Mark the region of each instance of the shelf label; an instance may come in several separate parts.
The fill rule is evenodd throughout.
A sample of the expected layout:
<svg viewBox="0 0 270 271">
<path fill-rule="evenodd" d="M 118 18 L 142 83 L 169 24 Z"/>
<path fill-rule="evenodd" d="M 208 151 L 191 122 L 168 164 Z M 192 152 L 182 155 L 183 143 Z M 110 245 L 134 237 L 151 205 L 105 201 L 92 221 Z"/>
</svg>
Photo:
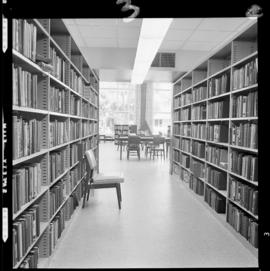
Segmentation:
<svg viewBox="0 0 270 271">
<path fill-rule="evenodd" d="M 8 238 L 8 208 L 2 208 L 2 238 L 4 242 L 6 242 Z"/>
<path fill-rule="evenodd" d="M 7 27 L 8 27 L 7 23 L 7 19 L 2 15 L 2 49 L 4 53 L 5 53 L 8 47 L 7 31 L 8 31 Z"/>
</svg>

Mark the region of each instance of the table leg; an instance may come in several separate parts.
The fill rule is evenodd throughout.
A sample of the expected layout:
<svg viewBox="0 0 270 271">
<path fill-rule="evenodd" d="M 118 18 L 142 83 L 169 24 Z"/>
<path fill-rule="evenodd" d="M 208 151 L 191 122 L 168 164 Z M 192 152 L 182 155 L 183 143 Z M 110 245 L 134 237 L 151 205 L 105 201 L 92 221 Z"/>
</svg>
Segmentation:
<svg viewBox="0 0 270 271">
<path fill-rule="evenodd" d="M 122 140 L 120 140 L 119 144 L 120 142 L 120 160 L 122 160 Z"/>
</svg>

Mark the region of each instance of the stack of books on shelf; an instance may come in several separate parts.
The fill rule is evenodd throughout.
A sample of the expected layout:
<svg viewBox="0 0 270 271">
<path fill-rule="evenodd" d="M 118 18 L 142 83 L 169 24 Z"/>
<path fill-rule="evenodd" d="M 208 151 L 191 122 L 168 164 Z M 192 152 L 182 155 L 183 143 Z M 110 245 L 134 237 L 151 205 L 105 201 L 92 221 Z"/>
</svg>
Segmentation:
<svg viewBox="0 0 270 271">
<path fill-rule="evenodd" d="M 207 140 L 217 142 L 222 142 L 227 143 L 228 141 L 228 124 L 210 124 L 212 125 L 208 125 L 207 130 Z"/>
<path fill-rule="evenodd" d="M 197 120 L 206 119 L 206 105 L 204 104 L 200 104 L 202 105 L 192 107 L 191 115 L 191 119 L 193 120 Z"/>
<path fill-rule="evenodd" d="M 29 22 L 29 21 L 22 19 L 13 19 L 12 30 L 12 40 L 13 48 L 34 62 L 36 61 L 37 39 L 37 28 L 34 24 Z"/>
<path fill-rule="evenodd" d="M 222 196 L 220 195 L 214 190 L 210 187 L 208 186 L 206 186 L 205 191 L 205 200 L 211 208 L 212 208 L 218 213 L 225 213 L 226 207 L 226 199 Z"/>
<path fill-rule="evenodd" d="M 206 148 L 206 160 L 222 168 L 227 169 L 228 163 L 228 150 L 224 148 L 221 148 L 213 145 L 208 145 Z"/>
<path fill-rule="evenodd" d="M 17 66 L 13 64 L 12 66 L 13 78 L 13 105 L 24 107 L 38 108 L 38 95 L 37 90 L 38 92 L 37 84 L 38 80 L 38 76 L 27 71 L 23 69 L 19 66 Z"/>
<path fill-rule="evenodd" d="M 65 121 L 60 121 L 56 119 L 53 121 L 51 120 L 49 124 L 49 129 L 50 133 L 49 135 L 50 141 L 50 145 L 51 147 L 65 143 L 68 141 L 68 123 Z"/>
<path fill-rule="evenodd" d="M 51 74 L 56 78 L 63 82 L 67 81 L 66 80 L 66 76 L 67 64 L 65 60 L 59 56 L 54 48 L 50 47 L 50 51 L 51 61 L 53 69 L 52 73 Z"/>
<path fill-rule="evenodd" d="M 52 111 L 60 113 L 67 114 L 68 112 L 69 97 L 68 92 L 63 89 L 58 88 L 53 86 L 51 86 L 50 89 L 49 99 L 50 109 Z"/>
<path fill-rule="evenodd" d="M 66 170 L 68 166 L 67 166 L 65 161 L 68 161 L 69 156 L 69 152 L 68 148 L 61 149 L 63 150 L 52 152 L 50 154 L 50 172 L 51 182 L 52 182 Z"/>
<path fill-rule="evenodd" d="M 179 123 L 180 132 L 178 133 L 183 136 L 189 136 L 187 137 L 191 136 L 191 125 L 189 124 L 184 124 L 180 125 Z"/>
<path fill-rule="evenodd" d="M 193 190 L 196 194 L 201 195 L 203 195 L 204 191 L 204 183 L 200 180 L 197 178 L 193 176 L 191 176 L 189 180 L 189 188 Z"/>
<path fill-rule="evenodd" d="M 228 118 L 229 116 L 229 99 L 226 99 L 224 100 L 211 103 L 209 103 L 208 108 L 208 118 L 211 119 L 224 118 Z"/>
<path fill-rule="evenodd" d="M 211 97 L 219 95 L 225 93 L 229 91 L 230 83 L 229 74 L 225 73 L 220 77 L 213 78 L 209 80 L 209 89 L 208 93 L 209 97 Z"/>
<path fill-rule="evenodd" d="M 208 183 L 212 184 L 215 187 L 220 190 L 226 190 L 227 188 L 227 177 L 226 173 L 211 167 L 212 166 L 208 166 L 206 172 L 207 172 L 206 174 Z"/>
<path fill-rule="evenodd" d="M 203 100 L 207 98 L 207 88 L 204 86 L 200 86 L 202 87 L 194 88 L 192 91 L 192 101 L 193 103 L 199 101 Z"/>
<path fill-rule="evenodd" d="M 233 72 L 233 88 L 234 90 L 243 88 L 257 83 L 258 65 L 258 58 L 256 57 L 255 59 L 239 68 L 235 68 Z"/>
<path fill-rule="evenodd" d="M 19 116 L 13 115 L 13 159 L 17 159 L 40 151 L 41 149 L 41 141 L 42 137 L 41 135 L 42 125 L 41 121 L 40 121 L 36 119 L 30 119 L 32 120 L 25 119 L 21 116 Z"/>
<path fill-rule="evenodd" d="M 199 139 L 206 140 L 206 136 L 207 132 L 206 125 L 205 123 L 200 123 L 198 124 L 193 124 L 191 128 L 192 132 L 192 134 L 191 132 L 192 137 Z"/>
<path fill-rule="evenodd" d="M 196 156 L 201 158 L 205 158 L 205 143 L 200 142 L 196 141 L 192 141 L 192 154 Z"/>
</svg>

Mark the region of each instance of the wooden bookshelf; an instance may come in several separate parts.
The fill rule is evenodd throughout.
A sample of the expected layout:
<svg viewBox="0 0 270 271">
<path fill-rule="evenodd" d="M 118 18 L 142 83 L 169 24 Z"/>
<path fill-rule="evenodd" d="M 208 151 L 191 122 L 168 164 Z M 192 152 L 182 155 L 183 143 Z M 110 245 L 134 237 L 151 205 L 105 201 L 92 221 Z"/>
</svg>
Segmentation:
<svg viewBox="0 0 270 271">
<path fill-rule="evenodd" d="M 13 21 L 13 121 L 13 214 L 13 268 L 36 268 L 42 267 L 52 254 L 66 225 L 70 224 L 74 211 L 79 204 L 82 197 L 84 182 L 86 175 L 86 163 L 80 156 L 88 149 L 93 149 L 97 160 L 99 156 L 98 139 L 99 111 L 99 79 L 95 72 L 89 66 L 61 19 L 22 19 Z M 53 69 L 46 69 L 44 64 L 52 65 Z M 54 231 L 58 231 L 58 237 L 54 238 Z"/>
<path fill-rule="evenodd" d="M 172 110 L 172 147 L 170 171 L 175 174 L 194 192 L 217 217 L 222 217 L 222 220 L 238 239 L 257 256 L 258 252 L 258 215 L 257 211 L 258 195 L 258 145 L 257 141 L 258 117 L 258 85 L 257 81 L 258 63 L 257 40 L 257 25 L 255 22 L 249 29 L 244 31 L 237 37 L 192 70 L 188 72 L 174 82 Z M 237 194 L 236 189 L 241 190 L 241 194 Z"/>
</svg>

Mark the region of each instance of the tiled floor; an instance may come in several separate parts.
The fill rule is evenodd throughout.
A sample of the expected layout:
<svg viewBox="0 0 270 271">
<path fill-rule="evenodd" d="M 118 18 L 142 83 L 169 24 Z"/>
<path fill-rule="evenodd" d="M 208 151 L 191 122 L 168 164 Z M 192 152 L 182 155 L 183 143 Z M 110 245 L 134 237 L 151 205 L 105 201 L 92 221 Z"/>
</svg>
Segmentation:
<svg viewBox="0 0 270 271">
<path fill-rule="evenodd" d="M 145 160 L 144 155 L 140 162 L 134 157 L 127 161 L 125 152 L 122 161 L 119 160 L 119 154 L 112 142 L 100 143 L 100 167 L 103 172 L 123 171 L 125 176 L 125 182 L 122 186 L 122 211 L 118 209 L 116 191 L 109 189 L 96 190 L 93 197 L 89 199 L 85 208 L 78 211 L 68 230 L 64 235 L 50 260 L 49 268 L 86 268 L 171 267 L 258 267 L 258 262 L 254 255 L 237 240 L 199 201 L 195 200 L 193 195 L 187 191 L 183 184 L 173 176 L 169 175 L 169 163 L 160 159 L 151 160 Z"/>
</svg>

